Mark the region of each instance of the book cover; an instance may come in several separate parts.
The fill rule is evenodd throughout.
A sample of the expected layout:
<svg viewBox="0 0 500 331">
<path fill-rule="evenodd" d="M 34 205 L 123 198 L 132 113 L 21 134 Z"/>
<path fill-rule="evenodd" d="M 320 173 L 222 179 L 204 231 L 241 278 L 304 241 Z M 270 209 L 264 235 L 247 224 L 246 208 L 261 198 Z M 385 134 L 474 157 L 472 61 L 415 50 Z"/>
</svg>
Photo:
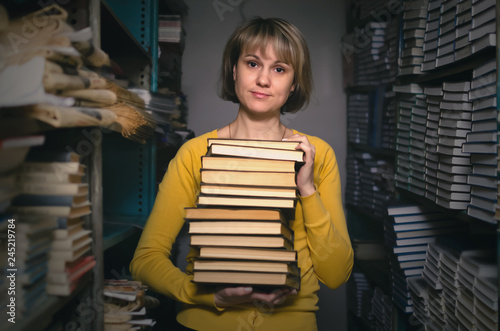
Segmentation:
<svg viewBox="0 0 500 331">
<path fill-rule="evenodd" d="M 207 156 L 220 156 L 224 155 L 229 156 L 236 156 L 250 158 L 268 159 L 281 160 L 287 160 L 300 162 L 304 162 L 303 156 L 304 152 L 300 150 L 291 150 L 279 149 L 242 146 L 223 145 L 217 144 L 212 144 L 208 149 Z"/>
<path fill-rule="evenodd" d="M 284 286 L 300 290 L 300 278 L 291 274 L 283 273 L 270 273 L 260 272 L 258 273 L 230 271 L 195 271 L 194 273 L 193 282 L 199 283 L 218 284 L 248 285 L 263 286 Z"/>
<path fill-rule="evenodd" d="M 300 268 L 298 267 L 296 262 L 274 262 L 256 261 L 234 260 L 195 260 L 192 268 L 196 271 L 202 270 L 215 271 L 236 271 L 259 272 L 288 273 L 295 275 L 300 275 Z"/>
<path fill-rule="evenodd" d="M 259 220 L 278 221 L 286 223 L 286 219 L 281 211 L 277 209 L 242 209 L 220 208 L 185 208 L 186 214 L 185 220 Z"/>
<path fill-rule="evenodd" d="M 298 165 L 301 165 L 294 161 L 261 159 L 245 158 L 225 156 L 218 157 L 216 156 L 201 156 L 202 165 L 202 169 L 222 170 L 239 171 L 260 171 L 283 172 L 295 172 Z"/>
<path fill-rule="evenodd" d="M 300 145 L 300 142 L 296 141 L 291 141 L 287 140 L 285 141 L 263 140 L 234 139 L 226 138 L 207 138 L 207 144 L 209 148 L 213 144 L 218 144 L 238 146 L 254 147 L 267 148 L 279 149 L 292 150 L 296 150 L 296 147 Z"/>
<path fill-rule="evenodd" d="M 297 260 L 297 252 L 293 250 L 267 249 L 257 248 L 244 248 L 222 247 L 201 247 L 200 250 L 199 258 L 204 259 L 234 259 L 251 260 L 270 261 L 293 262 Z"/>
<path fill-rule="evenodd" d="M 295 176 L 295 172 L 280 172 L 258 171 L 239 171 L 215 170 L 201 169 L 201 182 L 209 184 L 237 185 L 258 186 L 287 187 L 296 188 Z"/>
<path fill-rule="evenodd" d="M 218 246 L 241 247 L 251 247 L 274 248 L 293 250 L 294 248 L 292 241 L 284 236 L 255 235 L 251 236 L 240 235 L 236 236 L 230 235 L 193 235 L 190 236 L 190 244 L 193 246 Z"/>
<path fill-rule="evenodd" d="M 201 183 L 200 193 L 206 195 L 220 195 L 258 197 L 292 198 L 297 198 L 297 192 L 295 188 L 267 187 L 258 187 L 238 185 L 231 185 L 215 184 Z"/>
<path fill-rule="evenodd" d="M 293 242 L 294 236 L 293 231 L 285 224 L 281 222 L 247 221 L 189 221 L 189 234 L 228 234 L 235 235 L 239 234 L 244 235 L 281 235 Z"/>
</svg>

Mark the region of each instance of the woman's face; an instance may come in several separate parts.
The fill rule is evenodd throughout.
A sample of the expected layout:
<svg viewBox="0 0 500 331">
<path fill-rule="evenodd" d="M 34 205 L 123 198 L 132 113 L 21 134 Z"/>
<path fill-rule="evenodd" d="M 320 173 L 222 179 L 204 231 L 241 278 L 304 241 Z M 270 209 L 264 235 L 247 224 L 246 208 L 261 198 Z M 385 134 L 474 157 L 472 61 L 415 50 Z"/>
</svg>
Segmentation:
<svg viewBox="0 0 500 331">
<path fill-rule="evenodd" d="M 241 53 L 237 63 L 233 69 L 233 76 L 235 83 L 235 88 L 236 94 L 240 102 L 240 109 L 254 113 L 260 113 L 279 112 L 282 106 L 284 105 L 294 88 L 293 82 L 294 76 L 294 71 L 291 65 L 278 58 L 270 42 L 266 47 L 265 54 L 261 53 L 259 48 L 252 51 L 245 50 Z"/>
</svg>

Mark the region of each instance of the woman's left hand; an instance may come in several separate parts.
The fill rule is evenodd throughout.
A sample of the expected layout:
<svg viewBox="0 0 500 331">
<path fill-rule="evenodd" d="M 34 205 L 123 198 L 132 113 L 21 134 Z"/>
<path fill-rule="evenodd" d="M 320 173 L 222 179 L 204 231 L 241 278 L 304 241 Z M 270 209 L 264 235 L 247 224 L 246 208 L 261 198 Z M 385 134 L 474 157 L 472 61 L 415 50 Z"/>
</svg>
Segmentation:
<svg viewBox="0 0 500 331">
<path fill-rule="evenodd" d="M 293 134 L 295 135 L 286 138 L 286 140 L 295 141 L 301 141 L 300 145 L 298 145 L 296 149 L 303 150 L 305 153 L 304 158 L 305 164 L 299 169 L 296 180 L 298 189 L 302 197 L 308 196 L 314 193 L 316 190 L 314 183 L 314 170 L 315 146 L 310 143 L 307 137 L 299 134 Z"/>
</svg>

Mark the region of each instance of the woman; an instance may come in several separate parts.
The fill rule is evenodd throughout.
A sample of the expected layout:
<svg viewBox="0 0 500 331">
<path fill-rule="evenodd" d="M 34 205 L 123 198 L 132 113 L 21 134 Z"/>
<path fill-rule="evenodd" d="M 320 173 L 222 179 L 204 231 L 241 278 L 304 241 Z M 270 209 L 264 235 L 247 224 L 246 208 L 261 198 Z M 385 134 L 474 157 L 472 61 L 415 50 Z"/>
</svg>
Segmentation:
<svg viewBox="0 0 500 331">
<path fill-rule="evenodd" d="M 334 152 L 328 144 L 319 138 L 303 134 L 287 127 L 280 122 L 280 112 L 295 112 L 307 104 L 312 90 L 311 68 L 307 46 L 298 28 L 281 19 L 266 19 L 258 18 L 249 21 L 235 31 L 227 43 L 223 57 L 220 93 L 222 98 L 240 104 L 236 119 L 223 128 L 209 132 L 185 143 L 171 162 L 159 189 L 156 201 L 131 263 L 132 274 L 156 290 L 184 304 L 176 319 L 183 325 L 196 330 L 316 330 L 317 293 L 320 280 L 330 288 L 335 288 L 346 282 L 352 269 L 353 255 L 342 206 L 340 178 Z M 289 223 L 295 234 L 294 248 L 298 251 L 298 263 L 301 270 L 301 290 L 279 290 L 268 293 L 259 292 L 250 287 L 230 287 L 216 288 L 192 283 L 192 263 L 196 253 L 193 249 L 189 252 L 186 273 L 175 267 L 170 260 L 172 246 L 184 223 L 185 207 L 193 207 L 200 188 L 201 156 L 207 152 L 207 138 L 231 138 L 277 140 L 287 139 L 300 141 L 300 147 L 305 153 L 305 163 L 296 175 L 299 195 L 295 219 Z"/>
</svg>

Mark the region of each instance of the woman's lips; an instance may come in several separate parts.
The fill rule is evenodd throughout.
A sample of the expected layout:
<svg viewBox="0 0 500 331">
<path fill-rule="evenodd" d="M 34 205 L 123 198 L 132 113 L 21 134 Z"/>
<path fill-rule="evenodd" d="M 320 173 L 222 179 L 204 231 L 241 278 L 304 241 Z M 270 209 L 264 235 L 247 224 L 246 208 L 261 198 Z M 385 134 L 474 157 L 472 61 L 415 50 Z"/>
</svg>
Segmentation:
<svg viewBox="0 0 500 331">
<path fill-rule="evenodd" d="M 250 92 L 256 97 L 259 98 L 265 98 L 269 96 L 268 94 L 261 92 L 255 91 Z"/>
</svg>

